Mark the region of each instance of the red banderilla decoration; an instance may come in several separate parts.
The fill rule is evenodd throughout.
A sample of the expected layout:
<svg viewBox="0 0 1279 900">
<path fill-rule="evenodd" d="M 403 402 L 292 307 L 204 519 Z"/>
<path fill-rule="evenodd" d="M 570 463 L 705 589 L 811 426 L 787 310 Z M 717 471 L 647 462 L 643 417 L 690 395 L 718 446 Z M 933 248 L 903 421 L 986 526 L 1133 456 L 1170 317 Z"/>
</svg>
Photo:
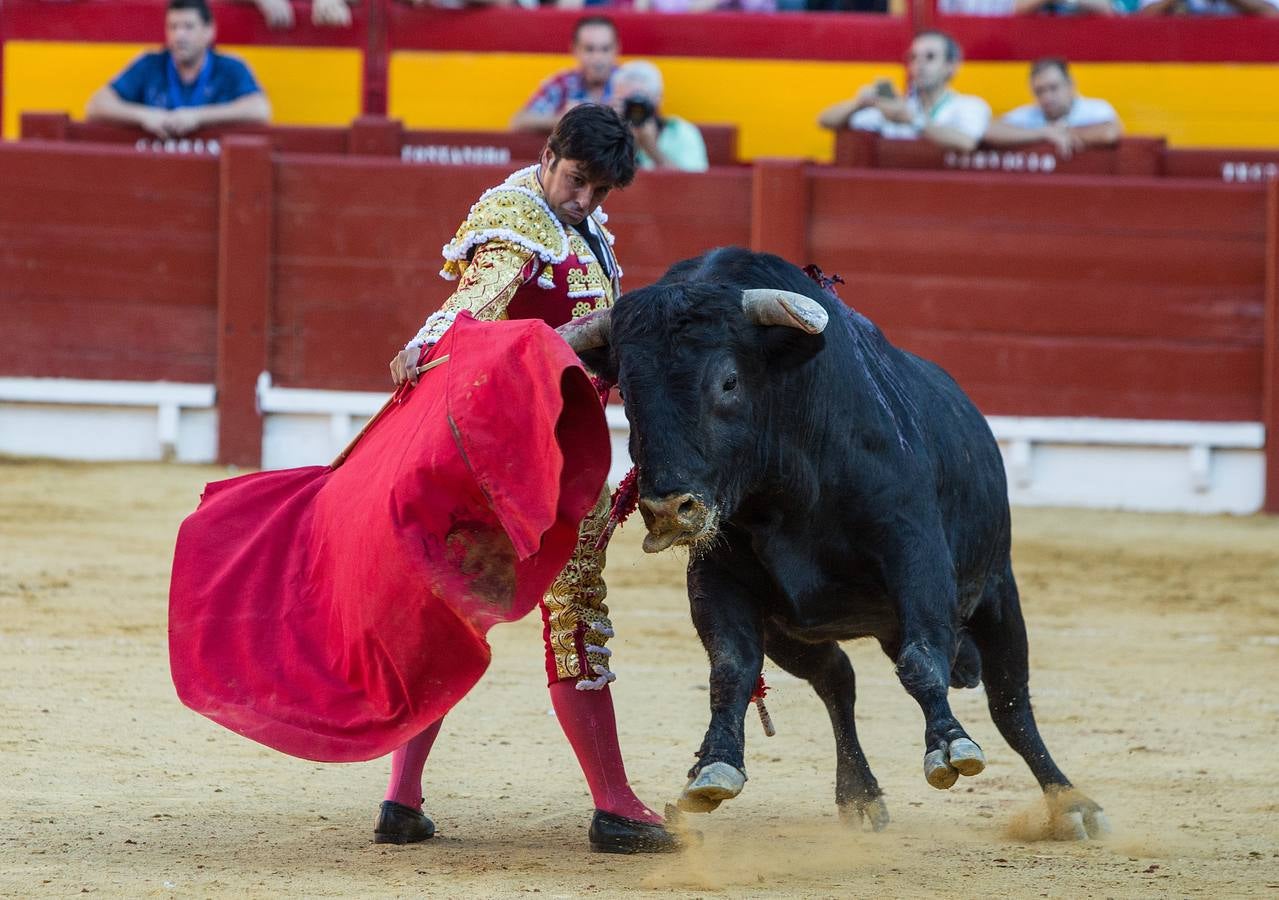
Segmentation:
<svg viewBox="0 0 1279 900">
<path fill-rule="evenodd" d="M 765 704 L 764 698 L 769 689 L 765 682 L 762 672 L 751 698 L 755 705 L 761 721 L 764 732 L 767 737 L 775 736 L 776 730 Z"/>
</svg>

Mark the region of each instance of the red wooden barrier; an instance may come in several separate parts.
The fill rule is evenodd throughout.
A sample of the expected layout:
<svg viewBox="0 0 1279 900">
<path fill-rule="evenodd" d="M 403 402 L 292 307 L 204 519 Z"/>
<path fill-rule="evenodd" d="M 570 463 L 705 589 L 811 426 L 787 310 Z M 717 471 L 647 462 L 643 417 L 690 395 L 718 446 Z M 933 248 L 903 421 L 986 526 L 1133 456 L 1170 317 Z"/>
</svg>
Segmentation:
<svg viewBox="0 0 1279 900">
<path fill-rule="evenodd" d="M 1264 510 L 1271 513 L 1279 513 L 1279 179 L 1270 179 L 1267 190 L 1267 216 L 1265 298 L 1263 325 L 1265 344 L 1262 378 L 1263 388 L 1263 406 L 1262 417 L 1266 438 L 1265 449 L 1266 483 Z"/>
<path fill-rule="evenodd" d="M 1279 423 L 1279 187 L 1247 186 L 1208 181 L 1075 177 L 1031 179 L 993 174 L 865 171 L 765 163 L 700 174 L 646 173 L 608 202 L 628 289 L 650 283 L 674 261 L 726 243 L 773 250 L 844 276 L 843 299 L 876 320 L 892 339 L 945 365 L 987 413 L 1265 422 L 1272 435 Z M 264 368 L 281 384 L 297 387 L 382 390 L 388 356 L 449 293 L 438 276 L 439 250 L 474 197 L 507 174 L 507 167 L 404 166 L 396 157 L 270 154 L 265 138 L 229 137 L 220 159 L 143 154 L 124 148 L 29 141 L 0 146 L 0 330 L 9 341 L 0 365 L 3 374 L 217 382 L 222 459 L 251 465 L 262 442 L 253 382 Z M 1279 461 L 1273 440 L 1267 450 L 1271 509 L 1279 510 Z"/>
<path fill-rule="evenodd" d="M 949 150 L 926 141 L 884 139 L 872 132 L 848 129 L 835 132 L 834 165 L 858 168 L 946 170 L 1020 174 L 1040 174 L 1156 176 L 1163 174 L 1166 143 L 1163 138 L 1125 138 L 1112 148 L 1093 148 L 1064 158 L 1049 143 L 1039 143 L 1017 148 L 980 148 L 971 152 Z"/>
<path fill-rule="evenodd" d="M 808 259 L 809 190 L 803 164 L 796 161 L 762 160 L 755 164 L 752 188 L 752 207 L 750 247 L 803 263 Z"/>
<path fill-rule="evenodd" d="M 268 370 L 267 342 L 271 302 L 271 264 L 274 203 L 270 143 L 262 137 L 228 136 L 220 162 L 218 257 L 218 287 L 217 380 L 219 462 L 243 466 L 258 466 L 261 461 L 262 421 L 256 407 L 256 384 L 259 373 Z"/>
<path fill-rule="evenodd" d="M 900 173 L 851 174 L 837 169 L 812 170 L 809 253 L 824 269 L 848 280 L 840 295 L 882 326 L 891 339 L 947 367 L 987 414 L 1086 416 L 1217 421 L 1261 419 L 1262 306 L 1266 229 L 1263 191 L 1204 183 L 1071 178 L 1032 181 L 1015 177 Z"/>
<path fill-rule="evenodd" d="M 1259 183 L 1279 178 L 1279 150 L 1265 150 L 1232 148 L 1191 149 L 1169 149 L 1164 155 L 1164 174 L 1169 177 L 1210 178 L 1229 183 Z"/>
<path fill-rule="evenodd" d="M 283 156 L 275 158 L 276 208 L 275 286 L 270 369 L 277 384 L 310 388 L 384 390 L 390 386 L 386 363 L 451 292 L 451 285 L 437 276 L 442 262 L 440 251 L 479 192 L 502 180 L 507 168 L 404 166 L 396 159 Z"/>
<path fill-rule="evenodd" d="M 658 279 L 673 263 L 719 246 L 749 246 L 760 208 L 752 204 L 752 170 L 747 167 L 733 167 L 700 173 L 660 172 L 641 172 L 631 187 L 610 197 L 606 205 L 610 218 L 608 225 L 616 235 L 620 263 L 625 273 L 623 288 L 628 290 L 647 285 Z"/>
<path fill-rule="evenodd" d="M 300 126 L 232 125 L 202 129 L 182 138 L 160 139 L 133 127 L 101 123 L 73 121 L 66 113 L 27 112 L 20 117 L 20 138 L 81 143 L 129 144 L 139 151 L 150 152 L 217 154 L 223 139 L 232 134 L 264 136 L 276 152 L 399 156 L 406 162 L 460 165 L 489 164 L 506 165 L 537 160 L 545 144 L 547 136 L 530 132 L 502 131 L 406 130 L 400 121 L 379 116 L 361 116 L 349 128 Z M 737 128 L 732 125 L 699 125 L 707 148 L 708 162 L 713 166 L 737 164 Z"/>
<path fill-rule="evenodd" d="M 275 285 L 270 370 L 277 385 L 317 388 L 379 390 L 387 388 L 386 361 L 450 294 L 453 285 L 439 278 L 440 251 L 477 195 L 506 176 L 508 167 L 407 167 L 393 160 L 316 158 L 284 156 L 276 158 L 276 226 Z M 719 245 L 750 243 L 750 171 L 743 167 L 698 174 L 642 172 L 633 187 L 612 195 L 607 204 L 628 289 L 652 282 L 673 262 Z"/>
<path fill-rule="evenodd" d="M 123 149 L 29 142 L 0 144 L 0 330 L 5 348 L 0 354 L 0 375 L 211 382 L 215 372 L 215 305 L 218 166 L 213 158 L 145 156 Z"/>
<path fill-rule="evenodd" d="M 134 127 L 104 123 L 75 121 L 65 112 L 27 112 L 20 115 L 20 139 L 126 145 L 143 152 L 216 155 L 225 139 L 232 135 L 260 136 L 268 140 L 271 148 L 278 152 L 343 153 L 353 152 L 350 147 L 352 129 L 326 127 L 240 124 L 205 128 L 184 137 L 162 139 Z"/>
</svg>

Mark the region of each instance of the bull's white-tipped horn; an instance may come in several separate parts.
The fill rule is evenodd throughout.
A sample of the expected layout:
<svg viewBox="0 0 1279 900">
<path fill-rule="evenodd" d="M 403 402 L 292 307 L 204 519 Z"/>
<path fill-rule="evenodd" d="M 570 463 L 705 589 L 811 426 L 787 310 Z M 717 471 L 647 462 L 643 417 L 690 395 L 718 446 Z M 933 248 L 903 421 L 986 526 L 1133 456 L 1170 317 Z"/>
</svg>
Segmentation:
<svg viewBox="0 0 1279 900">
<path fill-rule="evenodd" d="M 609 343 L 611 332 L 611 309 L 598 310 L 564 324 L 556 329 L 575 352 L 579 353 L 605 346 Z"/>
<path fill-rule="evenodd" d="M 828 314 L 818 301 L 799 293 L 778 289 L 747 289 L 742 292 L 742 307 L 748 318 L 759 324 L 784 326 L 798 329 L 810 334 L 822 333 L 828 322 Z"/>
</svg>

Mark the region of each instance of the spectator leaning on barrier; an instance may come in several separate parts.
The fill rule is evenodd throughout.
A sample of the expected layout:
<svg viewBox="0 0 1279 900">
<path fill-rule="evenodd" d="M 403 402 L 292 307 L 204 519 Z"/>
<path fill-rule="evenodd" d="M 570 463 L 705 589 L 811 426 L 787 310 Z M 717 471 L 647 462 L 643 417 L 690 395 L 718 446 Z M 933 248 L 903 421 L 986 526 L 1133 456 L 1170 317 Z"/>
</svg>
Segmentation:
<svg viewBox="0 0 1279 900">
<path fill-rule="evenodd" d="M 263 123 L 270 119 L 270 104 L 245 63 L 212 50 L 216 28 L 205 0 L 169 0 L 165 18 L 166 50 L 144 54 L 108 85 L 98 90 L 88 102 L 87 118 L 136 125 L 160 137 L 178 137 L 209 125 L 242 122 Z"/>
<path fill-rule="evenodd" d="M 545 80 L 512 121 L 511 128 L 550 132 L 563 114 L 576 105 L 587 102 L 610 104 L 612 100 L 612 80 L 620 47 L 616 26 L 612 20 L 603 16 L 587 16 L 577 22 L 574 29 L 572 51 L 578 63 L 577 68 L 558 73 Z"/>
<path fill-rule="evenodd" d="M 878 132 L 883 137 L 893 139 L 927 139 L 944 147 L 966 151 L 974 150 L 981 140 L 991 119 L 991 109 L 984 99 L 959 93 L 949 88 L 961 61 L 961 51 L 955 40 L 943 32 L 928 30 L 919 33 L 912 42 L 907 59 L 909 89 L 905 97 L 898 96 L 891 82 L 885 78 L 862 88 L 855 97 L 836 104 L 823 111 L 819 118 L 820 126 L 834 130 L 849 128 Z"/>
<path fill-rule="evenodd" d="M 1272 16 L 1279 15 L 1279 0 L 1140 0 L 1139 15 L 1236 16 L 1240 15 L 1255 16 Z"/>
<path fill-rule="evenodd" d="M 704 140 L 697 126 L 678 117 L 661 115 L 663 84 L 660 71 L 651 62 L 636 60 L 620 65 L 614 76 L 614 106 L 628 123 L 635 137 L 638 165 L 645 169 L 663 168 L 690 171 L 705 171 L 708 167 L 707 153 Z"/>
<path fill-rule="evenodd" d="M 1115 110 L 1107 101 L 1079 96 L 1066 60 L 1059 58 L 1045 58 L 1033 62 L 1030 73 L 1030 83 L 1037 102 L 1017 108 L 990 124 L 984 138 L 984 143 L 994 146 L 1014 146 L 1041 141 L 1051 142 L 1061 156 L 1068 158 L 1073 152 L 1092 146 L 1103 146 L 1115 144 L 1122 135 L 1122 126 Z"/>
</svg>

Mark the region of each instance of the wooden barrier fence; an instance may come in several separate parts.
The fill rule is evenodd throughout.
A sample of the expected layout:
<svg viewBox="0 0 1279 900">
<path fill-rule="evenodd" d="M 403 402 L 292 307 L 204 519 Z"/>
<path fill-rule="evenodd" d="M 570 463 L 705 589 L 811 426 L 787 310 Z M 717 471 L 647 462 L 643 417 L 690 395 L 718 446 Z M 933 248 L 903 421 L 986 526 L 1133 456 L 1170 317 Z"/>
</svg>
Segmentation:
<svg viewBox="0 0 1279 900">
<path fill-rule="evenodd" d="M 1182 178 L 1207 178 L 1229 183 L 1259 183 L 1279 177 L 1279 149 L 1231 148 L 1173 149 L 1162 138 L 1126 137 L 1112 147 L 1091 148 L 1065 158 L 1049 143 L 1037 143 L 1015 148 L 980 147 L 970 152 L 948 150 L 926 141 L 884 139 L 872 132 L 842 129 L 834 137 L 834 165 L 863 169 L 904 169 L 946 171 L 997 172 L 1018 175 L 1107 175 Z"/>
<path fill-rule="evenodd" d="M 380 116 L 360 116 L 347 127 L 259 125 L 234 125 L 202 129 L 182 138 L 160 139 L 133 127 L 74 120 L 64 112 L 27 112 L 20 117 L 20 138 L 24 140 L 38 140 L 131 145 L 136 151 L 187 154 L 218 154 L 223 140 L 230 135 L 258 135 L 266 138 L 275 152 L 398 156 L 404 162 L 461 165 L 487 164 L 504 165 L 536 161 L 546 142 L 546 135 L 529 132 L 511 131 L 423 130 L 406 129 L 400 121 Z M 738 163 L 736 126 L 699 123 L 710 166 L 724 166 Z"/>
<path fill-rule="evenodd" d="M 987 414 L 1263 423 L 1271 435 L 1279 423 L 1279 184 L 1222 184 L 1211 180 L 1062 175 L 1049 179 L 975 172 L 879 171 L 762 161 L 700 174 L 648 172 L 607 203 L 629 289 L 652 282 L 673 261 L 730 243 L 768 250 L 842 276 L 841 298 L 879 323 L 892 340 L 947 367 Z M 438 276 L 440 249 L 475 196 L 507 174 L 508 167 L 405 165 L 393 156 L 277 153 L 266 136 L 227 136 L 219 156 L 142 154 L 127 147 L 31 140 L 0 145 L 0 329 L 8 338 L 0 375 L 216 383 L 218 390 L 220 456 L 226 463 L 257 464 L 263 437 L 253 386 L 262 371 L 283 387 L 385 390 L 387 358 L 450 293 Z M 1267 442 L 1267 509 L 1279 512 L 1279 440 Z"/>
<path fill-rule="evenodd" d="M 216 155 L 224 138 L 233 134 L 266 136 L 275 152 L 398 156 L 405 162 L 456 165 L 512 165 L 537 159 L 546 140 L 543 136 L 529 132 L 406 129 L 400 121 L 379 116 L 359 116 L 349 127 L 240 125 L 206 129 L 180 139 L 159 139 L 132 127 L 77 121 L 65 113 L 32 112 L 21 115 L 21 139 L 83 143 L 126 144 L 141 152 Z M 942 149 L 926 141 L 885 140 L 870 132 L 844 130 L 835 134 L 834 165 L 854 168 L 986 172 L 1034 175 L 1108 175 L 1211 179 L 1229 183 L 1259 183 L 1279 176 L 1279 151 L 1244 148 L 1173 149 L 1161 138 L 1127 137 L 1113 148 L 1095 148 L 1063 159 L 1050 144 L 1034 144 L 1016 148 L 981 148 L 968 153 Z M 699 123 L 712 167 L 738 164 L 736 126 Z"/>
</svg>

